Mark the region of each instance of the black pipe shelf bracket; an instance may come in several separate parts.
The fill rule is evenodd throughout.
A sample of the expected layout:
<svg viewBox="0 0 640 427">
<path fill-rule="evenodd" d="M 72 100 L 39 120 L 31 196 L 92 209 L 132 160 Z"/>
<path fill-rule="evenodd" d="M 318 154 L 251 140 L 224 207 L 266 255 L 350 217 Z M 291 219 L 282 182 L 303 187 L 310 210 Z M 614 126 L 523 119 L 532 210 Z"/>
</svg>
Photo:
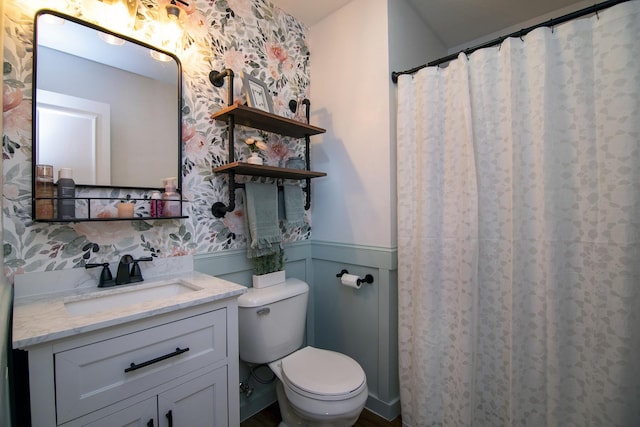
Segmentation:
<svg viewBox="0 0 640 427">
<path fill-rule="evenodd" d="M 310 101 L 306 98 L 299 103 L 306 107 L 306 123 L 291 119 L 244 105 L 234 103 L 233 83 L 234 75 L 233 70 L 225 69 L 221 71 L 212 70 L 209 74 L 209 80 L 216 87 L 222 87 L 226 77 L 228 89 L 227 107 L 213 114 L 211 118 L 218 121 L 225 122 L 227 126 L 228 150 L 227 164 L 212 169 L 214 174 L 226 174 L 228 178 L 228 184 L 229 200 L 227 204 L 219 201 L 214 203 L 211 208 L 212 213 L 215 218 L 222 218 L 229 212 L 235 211 L 235 189 L 244 187 L 243 183 L 237 183 L 235 179 L 236 175 L 264 177 L 279 179 L 305 180 L 304 192 L 306 196 L 305 205 L 305 210 L 310 209 L 311 195 L 311 178 L 326 176 L 324 172 L 315 172 L 310 170 L 310 136 L 325 133 L 325 129 L 308 124 L 310 116 Z M 236 124 L 264 131 L 295 138 L 304 138 L 305 144 L 305 169 L 293 169 L 276 167 L 264 165 L 255 165 L 235 160 L 234 142 L 234 133 Z M 297 101 L 291 100 L 288 107 L 295 113 L 300 106 Z"/>
</svg>

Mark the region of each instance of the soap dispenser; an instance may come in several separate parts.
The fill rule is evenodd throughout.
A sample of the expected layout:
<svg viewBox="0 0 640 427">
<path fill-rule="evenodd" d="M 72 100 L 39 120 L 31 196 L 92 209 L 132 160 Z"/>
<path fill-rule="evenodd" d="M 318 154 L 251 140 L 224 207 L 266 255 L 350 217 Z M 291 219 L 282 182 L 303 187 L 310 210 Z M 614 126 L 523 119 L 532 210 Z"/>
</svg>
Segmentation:
<svg viewBox="0 0 640 427">
<path fill-rule="evenodd" d="M 166 217 L 176 217 L 181 216 L 181 208 L 180 195 L 176 191 L 176 185 L 177 177 L 172 177 L 164 179 L 165 191 L 162 195 L 162 215 Z"/>
<path fill-rule="evenodd" d="M 75 184 L 72 178 L 72 170 L 69 168 L 60 168 L 58 172 L 59 178 L 57 182 L 57 203 L 58 219 L 75 219 Z"/>
</svg>

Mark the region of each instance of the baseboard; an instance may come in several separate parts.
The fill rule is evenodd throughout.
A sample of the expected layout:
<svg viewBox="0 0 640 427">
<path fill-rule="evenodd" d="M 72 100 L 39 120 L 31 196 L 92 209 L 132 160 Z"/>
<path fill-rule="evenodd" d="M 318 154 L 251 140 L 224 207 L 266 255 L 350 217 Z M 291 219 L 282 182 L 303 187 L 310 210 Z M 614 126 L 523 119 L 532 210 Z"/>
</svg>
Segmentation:
<svg viewBox="0 0 640 427">
<path fill-rule="evenodd" d="M 277 401 L 275 387 L 271 387 L 270 389 L 262 390 L 259 395 L 253 394 L 249 399 L 243 398 L 240 409 L 240 418 L 242 422 L 268 407 Z M 397 399 L 390 403 L 380 401 L 376 396 L 369 395 L 365 408 L 371 412 L 389 421 L 396 419 L 401 413 L 400 401 Z"/>
<path fill-rule="evenodd" d="M 394 401 L 390 403 L 381 401 L 376 397 L 370 394 L 365 405 L 366 409 L 385 419 L 389 421 L 393 420 L 399 416 L 401 412 L 400 401 L 399 399 L 395 399 Z"/>
</svg>

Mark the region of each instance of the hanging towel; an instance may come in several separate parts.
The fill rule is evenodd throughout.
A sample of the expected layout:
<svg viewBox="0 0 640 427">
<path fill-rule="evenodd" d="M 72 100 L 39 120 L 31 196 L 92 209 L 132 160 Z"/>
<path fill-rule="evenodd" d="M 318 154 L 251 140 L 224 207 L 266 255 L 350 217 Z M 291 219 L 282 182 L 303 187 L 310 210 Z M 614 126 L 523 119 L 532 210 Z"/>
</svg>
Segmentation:
<svg viewBox="0 0 640 427">
<path fill-rule="evenodd" d="M 297 185 L 284 185 L 284 203 L 285 217 L 290 226 L 299 227 L 305 225 L 304 216 L 304 195 L 301 187 Z"/>
<path fill-rule="evenodd" d="M 253 258 L 274 253 L 279 249 L 281 240 L 281 235 L 278 222 L 278 192 L 276 184 L 269 184 L 250 182 L 245 183 L 245 198 L 244 202 L 245 216 L 248 227 L 249 234 L 248 239 L 248 250 L 247 257 Z"/>
</svg>

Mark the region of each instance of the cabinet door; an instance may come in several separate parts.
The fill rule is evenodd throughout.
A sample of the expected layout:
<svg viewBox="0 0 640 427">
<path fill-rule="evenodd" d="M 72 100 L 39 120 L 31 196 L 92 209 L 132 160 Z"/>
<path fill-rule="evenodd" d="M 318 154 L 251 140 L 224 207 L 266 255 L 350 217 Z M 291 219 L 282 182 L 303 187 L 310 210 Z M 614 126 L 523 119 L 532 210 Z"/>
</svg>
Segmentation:
<svg viewBox="0 0 640 427">
<path fill-rule="evenodd" d="M 157 416 L 157 399 L 153 397 L 122 410 L 90 423 L 82 424 L 83 427 L 158 427 Z"/>
<path fill-rule="evenodd" d="M 217 369 L 197 378 L 158 395 L 158 409 L 159 425 L 165 427 L 228 427 L 227 371 L 226 366 Z"/>
</svg>

